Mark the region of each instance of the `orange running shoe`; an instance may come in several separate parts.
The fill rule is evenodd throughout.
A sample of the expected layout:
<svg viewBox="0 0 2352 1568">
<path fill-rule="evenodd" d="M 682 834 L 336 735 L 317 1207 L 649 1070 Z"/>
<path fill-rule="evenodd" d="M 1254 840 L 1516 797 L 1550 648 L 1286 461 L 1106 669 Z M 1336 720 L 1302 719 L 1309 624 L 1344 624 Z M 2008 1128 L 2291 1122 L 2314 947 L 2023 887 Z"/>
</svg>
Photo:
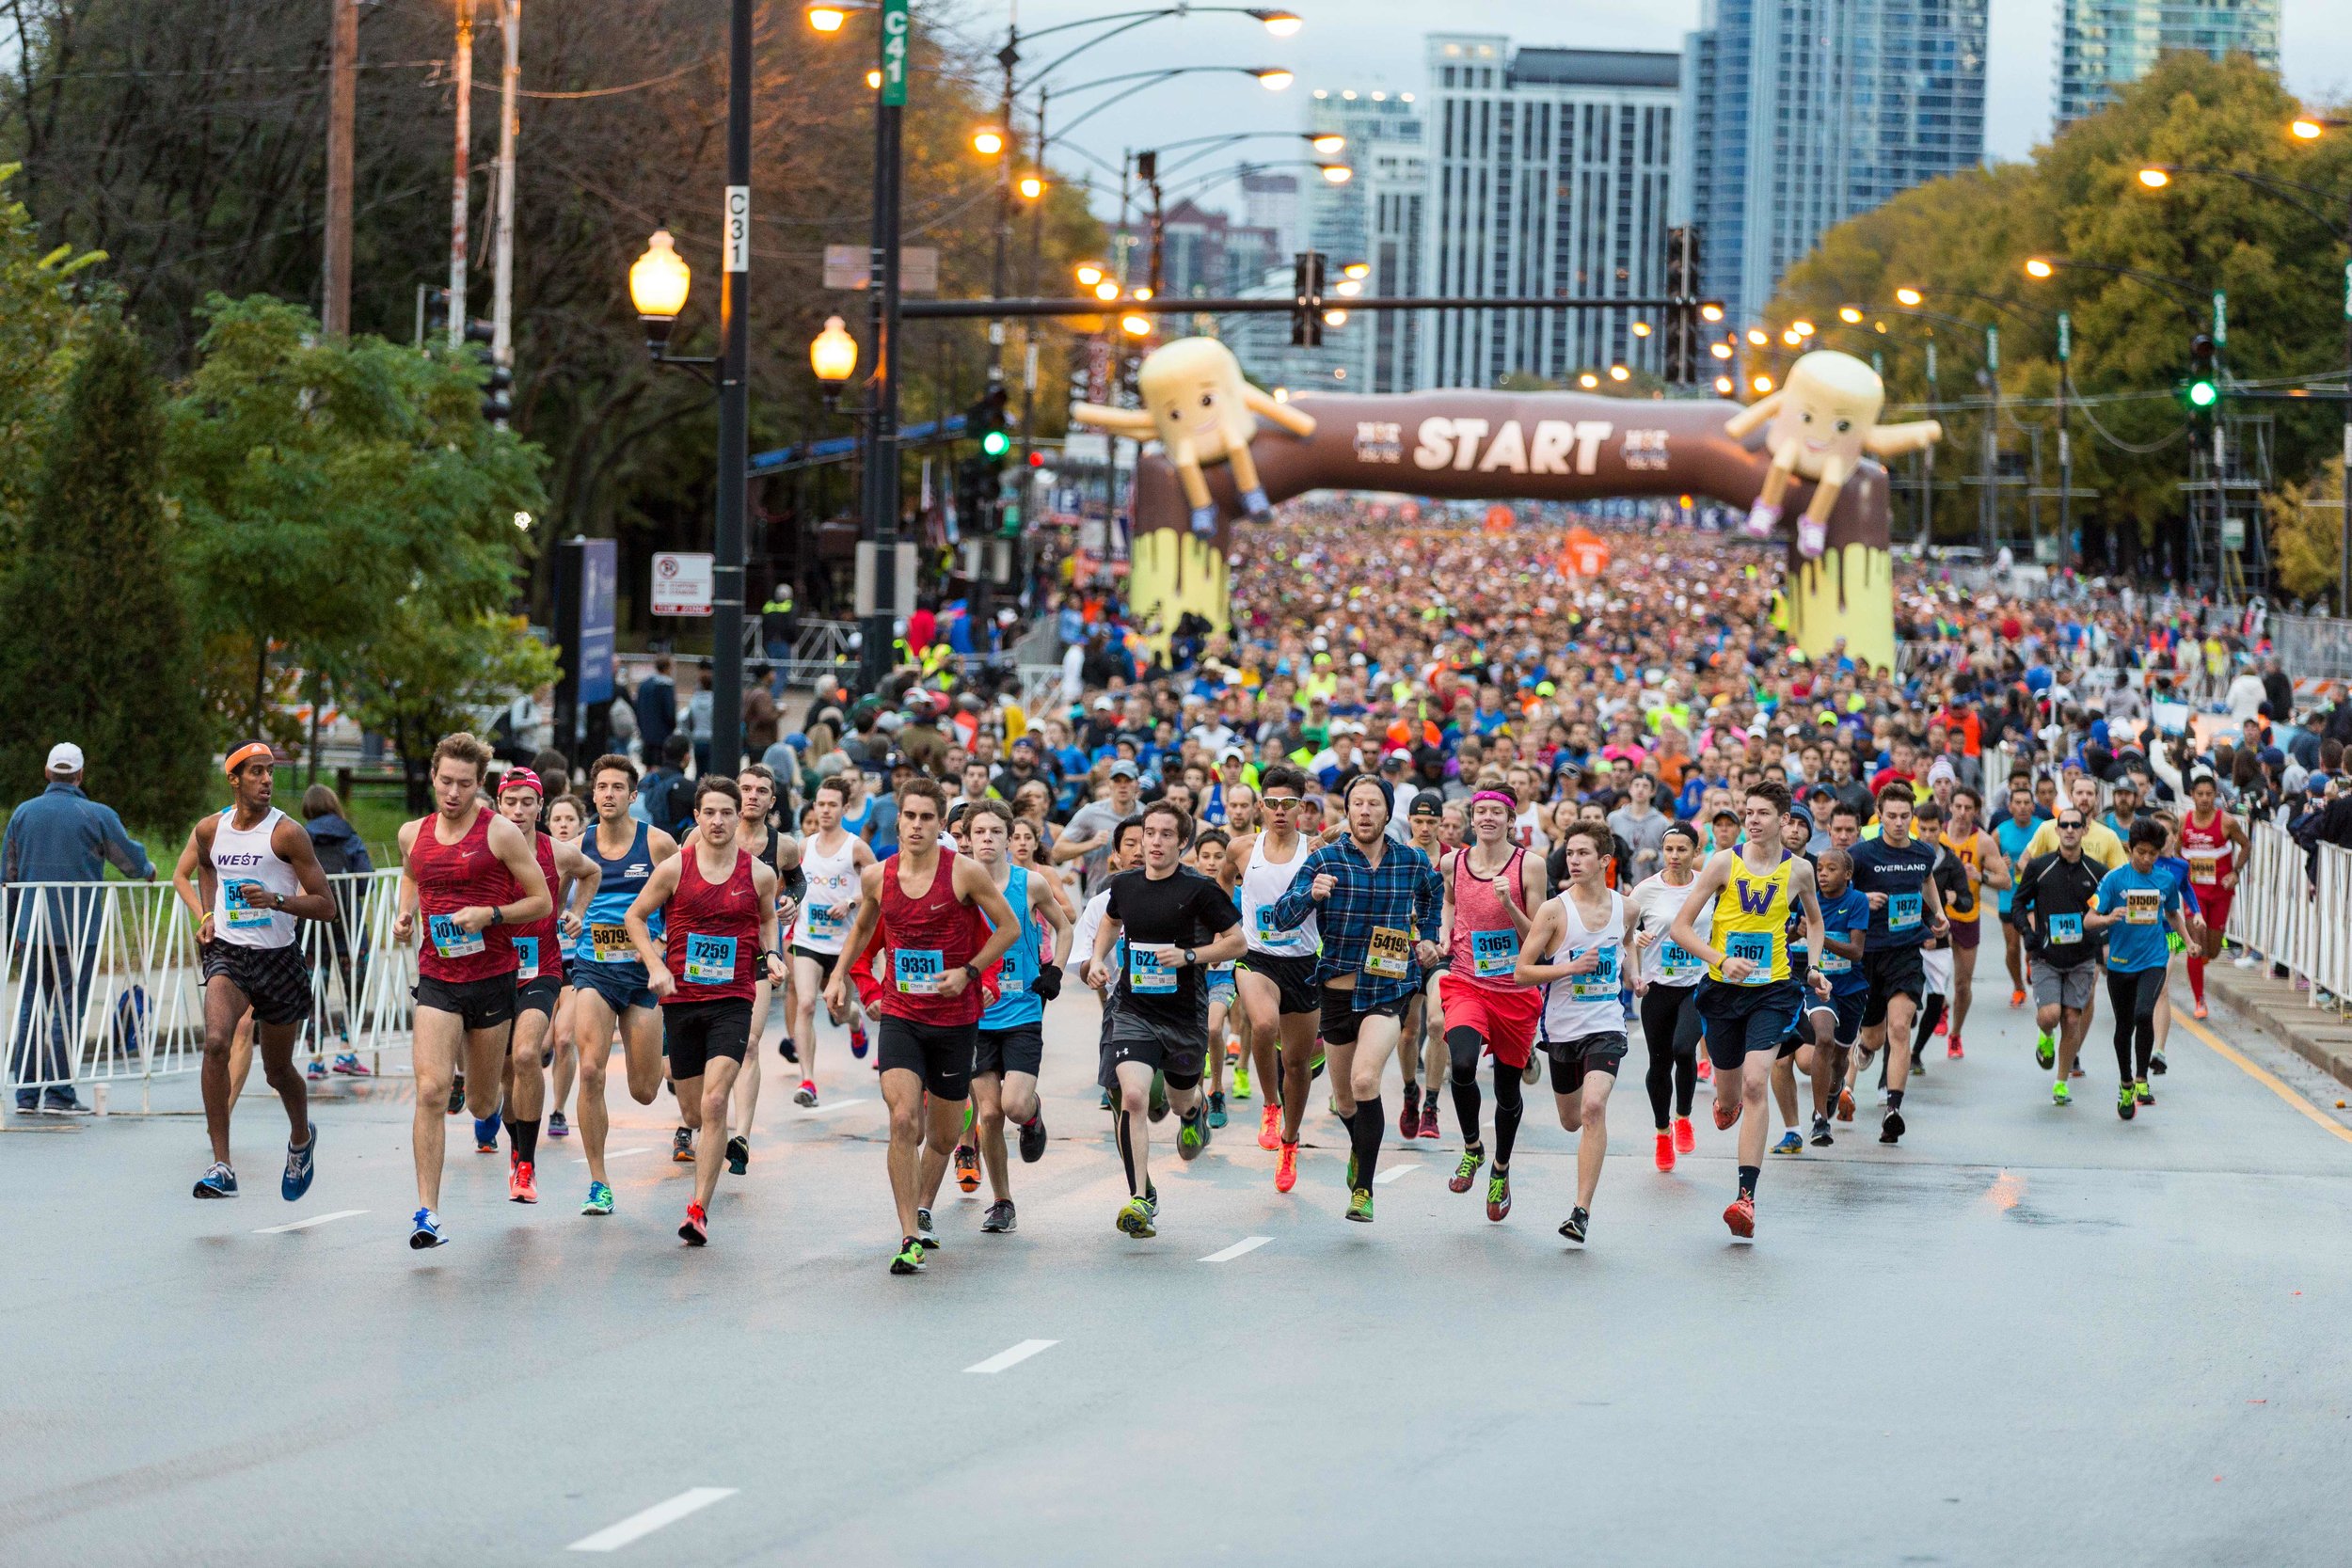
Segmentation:
<svg viewBox="0 0 2352 1568">
<path fill-rule="evenodd" d="M 1953 1034 L 1948 1037 L 1947 1059 L 1961 1059 L 1964 1055 L 1961 1035 Z"/>
<path fill-rule="evenodd" d="M 1696 1074 L 1698 1082 L 1707 1082 L 1711 1080 L 1713 1071 L 1710 1058 L 1702 1051 L 1698 1056 Z"/>
<path fill-rule="evenodd" d="M 1689 1117 L 1677 1117 L 1673 1123 L 1673 1135 L 1676 1151 L 1680 1154 L 1687 1154 L 1694 1151 L 1695 1140 L 1693 1125 Z"/>
<path fill-rule="evenodd" d="M 2010 1005 L 2012 1008 L 2025 1006 L 2026 993 L 2023 989 L 2012 990 Z"/>
<path fill-rule="evenodd" d="M 1656 1134 L 1655 1159 L 1656 1168 L 1662 1173 L 1672 1172 L 1676 1164 L 1676 1152 L 1674 1136 L 1671 1132 L 1661 1132 Z"/>
<path fill-rule="evenodd" d="M 1723 1215 L 1725 1224 L 1734 1235 L 1742 1238 L 1753 1238 L 1755 1231 L 1755 1204 L 1752 1196 L 1741 1194 L 1726 1208 Z"/>
<path fill-rule="evenodd" d="M 1289 1193 L 1295 1185 L 1296 1179 L 1297 1144 L 1293 1141 L 1281 1141 L 1279 1146 L 1278 1164 L 1275 1180 L 1278 1192 Z"/>
<path fill-rule="evenodd" d="M 1281 1112 L 1279 1106 L 1269 1103 L 1263 1106 L 1262 1112 L 1262 1125 L 1258 1139 L 1259 1147 L 1271 1152 L 1279 1147 L 1281 1123 Z"/>
<path fill-rule="evenodd" d="M 2200 1020 L 2204 1020 L 2209 1016 L 2206 1003 L 2201 999 L 2195 1002 L 2193 1011 L 2194 1017 Z"/>
<path fill-rule="evenodd" d="M 538 1200 L 534 1180 L 534 1168 L 532 1163 L 516 1161 L 510 1166 L 510 1201 L 524 1204 L 536 1204 Z"/>
<path fill-rule="evenodd" d="M 1734 1097 L 1729 1101 L 1729 1115 L 1725 1114 L 1725 1101 L 1720 1098 L 1715 1101 L 1712 1111 L 1714 1125 L 1721 1131 L 1727 1131 L 1737 1123 L 1741 1114 L 1743 1102 L 1740 1097 Z"/>
<path fill-rule="evenodd" d="M 953 1160 L 956 1180 L 961 1190 L 967 1194 L 975 1192 L 979 1184 L 980 1169 L 977 1147 L 959 1143 L 953 1149 Z"/>
<path fill-rule="evenodd" d="M 1854 1116 L 1854 1102 L 1851 1087 L 1841 1087 L 1837 1098 L 1836 1119 L 1842 1122 L 1852 1122 Z"/>
<path fill-rule="evenodd" d="M 702 1204 L 690 1202 L 685 1220 L 678 1228 L 678 1234 L 689 1245 L 698 1247 L 707 1244 L 707 1224 L 706 1212 Z"/>
</svg>

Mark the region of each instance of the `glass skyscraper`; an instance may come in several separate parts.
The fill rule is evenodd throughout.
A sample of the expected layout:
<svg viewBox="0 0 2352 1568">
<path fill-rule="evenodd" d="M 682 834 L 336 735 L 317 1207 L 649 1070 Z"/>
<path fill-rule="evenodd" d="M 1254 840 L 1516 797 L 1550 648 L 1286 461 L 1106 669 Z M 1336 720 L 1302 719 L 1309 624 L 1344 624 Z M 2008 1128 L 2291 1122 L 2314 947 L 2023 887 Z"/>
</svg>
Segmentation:
<svg viewBox="0 0 2352 1568">
<path fill-rule="evenodd" d="M 2064 0 L 2058 28 L 2058 122 L 2063 124 L 2096 111 L 2124 87 L 2147 73 L 2165 51 L 2200 51 L 2217 58 L 2234 50 L 2248 53 L 2274 72 L 2279 69 L 2280 0 Z"/>
</svg>

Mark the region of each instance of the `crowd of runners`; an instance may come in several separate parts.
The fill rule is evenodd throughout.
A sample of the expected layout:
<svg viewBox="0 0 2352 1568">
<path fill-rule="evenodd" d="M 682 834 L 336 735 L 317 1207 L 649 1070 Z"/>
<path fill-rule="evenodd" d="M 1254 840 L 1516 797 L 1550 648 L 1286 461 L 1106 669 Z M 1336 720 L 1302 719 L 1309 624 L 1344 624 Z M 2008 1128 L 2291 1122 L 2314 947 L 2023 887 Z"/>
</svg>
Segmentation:
<svg viewBox="0 0 2352 1568">
<path fill-rule="evenodd" d="M 1873 1121 L 1880 1145 L 1917 1136 L 1908 1085 L 1989 1006 L 2033 1007 L 2051 1103 L 2072 1106 L 2104 990 L 2123 1120 L 2156 1102 L 2178 952 L 2198 1017 L 2256 818 L 2291 823 L 2344 788 L 2342 713 L 2303 714 L 2251 625 L 2174 601 L 2025 598 L 1903 578 L 1903 670 L 1797 653 L 1783 625 L 1775 565 L 1692 532 L 1622 534 L 1605 574 L 1572 576 L 1552 534 L 1387 530 L 1354 514 L 1259 531 L 1234 567 L 1234 632 L 1193 639 L 1173 667 L 1083 594 L 1070 602 L 1101 684 L 1060 689 L 1035 711 L 953 658 L 928 658 L 871 695 L 818 698 L 774 766 L 700 777 L 683 820 L 647 821 L 636 759 L 612 753 L 551 782 L 453 734 L 431 756 L 434 813 L 401 829 L 400 942 L 416 942 L 413 1247 L 438 1246 L 446 1121 L 468 1111 L 478 1150 L 506 1149 L 512 1200 L 537 1203 L 540 1138 L 579 1137 L 588 1170 L 581 1214 L 609 1217 L 607 1069 L 617 1039 L 632 1101 L 675 1104 L 674 1159 L 696 1167 L 679 1237 L 706 1245 L 720 1178 L 748 1174 L 764 1050 L 776 1049 L 801 1111 L 871 1074 L 888 1108 L 894 1273 L 924 1269 L 944 1182 L 991 1190 L 982 1232 L 1015 1229 L 1014 1167 L 1048 1155 L 1040 1071 L 1093 1021 L 1101 1116 L 1126 1175 L 1117 1230 L 1149 1239 L 1162 1215 L 1152 1144 L 1196 1162 L 1239 1116 L 1276 1190 L 1292 1193 L 1311 1131 L 1344 1147 L 1345 1219 L 1368 1224 L 1389 1138 L 1460 1142 L 1451 1187 L 1505 1221 L 1527 1090 L 1545 1079 L 1577 1158 L 1559 1233 L 1587 1243 L 1605 1169 L 1612 1092 L 1637 1048 L 1659 1172 L 1694 1151 L 1697 1091 L 1738 1157 L 1724 1224 L 1752 1237 L 1765 1156 L 1803 1157 Z M 311 1002 L 294 923 L 335 916 L 307 835 L 271 803 L 273 755 L 257 744 L 226 758 L 235 803 L 195 827 L 177 880 L 203 923 L 210 1165 L 195 1195 L 231 1196 L 230 1042 L 248 1028 L 290 1123 L 282 1196 L 309 1189 L 319 1146 L 293 1047 Z"/>
</svg>

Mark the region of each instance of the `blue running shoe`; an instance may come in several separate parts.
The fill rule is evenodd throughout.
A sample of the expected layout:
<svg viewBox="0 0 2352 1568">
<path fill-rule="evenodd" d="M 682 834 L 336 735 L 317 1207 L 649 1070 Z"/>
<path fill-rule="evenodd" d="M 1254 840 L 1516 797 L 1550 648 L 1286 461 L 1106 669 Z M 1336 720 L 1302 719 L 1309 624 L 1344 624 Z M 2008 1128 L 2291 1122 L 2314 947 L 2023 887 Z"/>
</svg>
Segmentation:
<svg viewBox="0 0 2352 1568">
<path fill-rule="evenodd" d="M 215 1161 L 194 1185 L 193 1196 L 199 1199 L 218 1199 L 235 1197 L 238 1193 L 238 1185 L 234 1171 L 225 1163 Z"/>
<path fill-rule="evenodd" d="M 441 1232 L 437 1217 L 431 1209 L 420 1208 L 413 1215 L 413 1230 L 408 1242 L 412 1249 L 422 1250 L 446 1244 L 446 1239 Z"/>
<path fill-rule="evenodd" d="M 486 1118 L 474 1118 L 474 1132 L 477 1152 L 496 1153 L 498 1146 L 498 1137 L 501 1125 L 499 1117 L 494 1116 Z"/>
<path fill-rule="evenodd" d="M 315 1174 L 314 1159 L 317 1138 L 316 1124 L 312 1121 L 308 1144 L 298 1148 L 289 1145 L 285 1168 L 281 1180 L 281 1195 L 285 1201 L 294 1202 L 305 1196 L 310 1188 Z"/>
<path fill-rule="evenodd" d="M 1772 1148 L 1772 1154 L 1792 1155 L 1801 1153 L 1804 1146 L 1803 1138 L 1795 1128 L 1790 1128 L 1785 1131 L 1780 1140 Z"/>
<path fill-rule="evenodd" d="M 613 1212 L 613 1192 L 607 1183 L 600 1181 L 592 1181 L 581 1213 L 588 1216 L 610 1216 Z"/>
</svg>

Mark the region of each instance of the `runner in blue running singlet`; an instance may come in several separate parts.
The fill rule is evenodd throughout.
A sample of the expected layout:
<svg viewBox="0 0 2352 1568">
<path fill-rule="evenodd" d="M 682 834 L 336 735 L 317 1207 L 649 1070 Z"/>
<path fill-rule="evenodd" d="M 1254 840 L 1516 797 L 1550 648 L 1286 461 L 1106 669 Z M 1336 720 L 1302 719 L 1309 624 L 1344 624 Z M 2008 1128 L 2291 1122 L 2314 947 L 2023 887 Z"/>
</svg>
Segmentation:
<svg viewBox="0 0 2352 1568">
<path fill-rule="evenodd" d="M 614 1012 L 657 1006 L 644 967 L 628 942 L 623 918 L 654 869 L 648 825 L 639 822 L 628 852 L 609 860 L 601 854 L 595 830 L 583 833 L 579 845 L 583 855 L 598 866 L 603 879 L 588 905 L 585 929 L 579 942 L 580 976 L 575 984 L 596 990 Z M 665 935 L 660 911 L 647 917 L 655 938 Z"/>
</svg>

